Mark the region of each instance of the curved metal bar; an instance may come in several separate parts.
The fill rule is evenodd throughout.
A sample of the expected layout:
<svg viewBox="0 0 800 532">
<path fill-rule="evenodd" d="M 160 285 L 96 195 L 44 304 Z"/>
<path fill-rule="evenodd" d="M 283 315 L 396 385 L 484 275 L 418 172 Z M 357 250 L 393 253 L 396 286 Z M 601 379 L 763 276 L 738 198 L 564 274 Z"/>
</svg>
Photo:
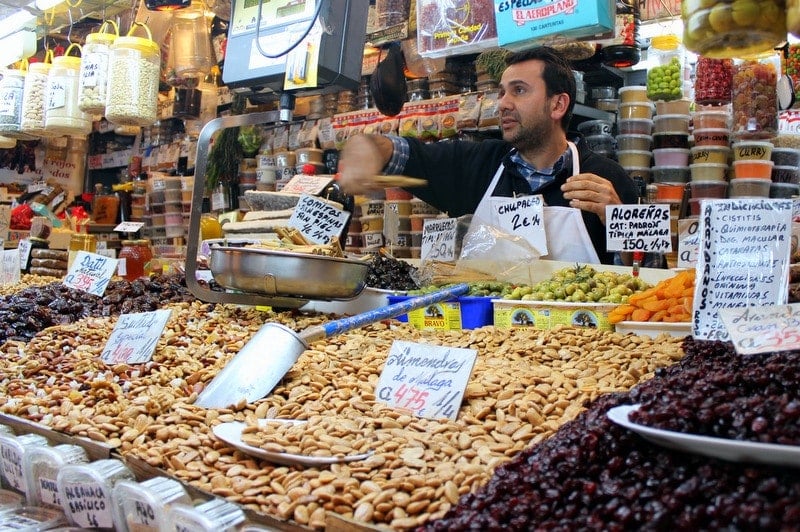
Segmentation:
<svg viewBox="0 0 800 532">
<path fill-rule="evenodd" d="M 287 308 L 298 308 L 306 304 L 309 300 L 289 297 L 270 297 L 249 293 L 233 293 L 212 291 L 198 282 L 196 276 L 197 257 L 200 240 L 200 223 L 207 165 L 210 144 L 214 134 L 221 129 L 240 126 L 273 123 L 279 123 L 279 111 L 270 111 L 266 112 L 253 113 L 216 118 L 208 122 L 201 131 L 198 140 L 192 201 L 187 242 L 185 271 L 187 287 L 192 294 L 200 300 L 209 302 L 269 306 Z"/>
</svg>

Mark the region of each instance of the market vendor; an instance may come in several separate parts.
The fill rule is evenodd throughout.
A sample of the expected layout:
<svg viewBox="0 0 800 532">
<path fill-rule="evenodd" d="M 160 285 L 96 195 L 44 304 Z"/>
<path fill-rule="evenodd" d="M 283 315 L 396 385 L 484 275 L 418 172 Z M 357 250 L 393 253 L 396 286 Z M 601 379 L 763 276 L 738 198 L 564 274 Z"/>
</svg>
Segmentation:
<svg viewBox="0 0 800 532">
<path fill-rule="evenodd" d="M 613 253 L 606 252 L 605 205 L 637 203 L 638 195 L 634 184 L 622 167 L 612 160 L 593 152 L 579 136 L 574 143 L 567 138 L 567 130 L 575 103 L 576 85 L 571 67 L 557 52 L 547 46 L 509 54 L 501 80 L 498 109 L 501 119 L 502 140 L 491 139 L 480 142 L 455 141 L 427 144 L 415 139 L 395 136 L 359 135 L 348 140 L 343 150 L 340 167 L 340 186 L 350 194 L 367 193 L 381 188 L 374 180 L 376 174 L 399 174 L 426 179 L 429 185 L 411 190 L 419 198 L 454 217 L 474 213 L 473 221 L 492 219 L 491 198 L 541 194 L 547 206 L 562 208 L 545 210 L 545 223 L 549 252 L 546 258 L 557 260 L 575 260 L 613 264 Z"/>
</svg>

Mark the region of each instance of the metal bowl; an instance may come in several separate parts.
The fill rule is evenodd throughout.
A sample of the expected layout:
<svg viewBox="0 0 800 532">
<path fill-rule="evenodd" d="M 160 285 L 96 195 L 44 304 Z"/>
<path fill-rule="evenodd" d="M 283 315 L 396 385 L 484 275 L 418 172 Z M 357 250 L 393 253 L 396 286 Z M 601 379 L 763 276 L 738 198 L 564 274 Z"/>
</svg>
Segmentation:
<svg viewBox="0 0 800 532">
<path fill-rule="evenodd" d="M 344 300 L 351 299 L 359 295 L 366 285 L 366 279 L 370 265 L 364 261 L 342 258 L 257 248 L 211 247 L 209 267 L 216 282 L 226 289 L 277 296 L 327 300 Z"/>
</svg>

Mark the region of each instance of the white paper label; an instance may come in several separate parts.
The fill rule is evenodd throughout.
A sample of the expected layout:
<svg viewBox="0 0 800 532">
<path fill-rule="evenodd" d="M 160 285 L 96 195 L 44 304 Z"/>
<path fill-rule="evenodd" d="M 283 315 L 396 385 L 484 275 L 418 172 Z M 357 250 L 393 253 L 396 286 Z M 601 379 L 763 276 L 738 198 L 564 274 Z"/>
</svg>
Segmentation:
<svg viewBox="0 0 800 532">
<path fill-rule="evenodd" d="M 101 359 L 109 365 L 124 363 L 129 364 L 140 364 L 150 360 L 165 326 L 171 315 L 171 311 L 163 309 L 151 312 L 126 314 L 120 316 L 101 354 Z"/>
<path fill-rule="evenodd" d="M 2 457 L 2 467 L 3 475 L 8 485 L 13 488 L 24 493 L 26 488 L 24 479 L 23 466 L 23 456 L 17 449 L 9 445 L 2 445 L 0 448 L 0 453 Z"/>
<path fill-rule="evenodd" d="M 298 230 L 307 240 L 319 244 L 328 244 L 339 237 L 344 229 L 349 213 L 340 209 L 328 202 L 318 197 L 303 194 L 295 208 L 288 222 L 289 226 Z"/>
<path fill-rule="evenodd" d="M 18 244 L 19 256 L 19 269 L 24 270 L 30 256 L 31 250 L 31 245 L 29 239 L 21 239 Z"/>
<path fill-rule="evenodd" d="M 47 111 L 62 108 L 66 105 L 66 87 L 63 82 L 59 80 L 54 80 L 49 86 L 47 102 Z"/>
<path fill-rule="evenodd" d="M 663 253 L 672 251 L 670 224 L 670 210 L 669 205 L 661 204 L 646 204 L 642 205 L 606 205 L 606 223 L 607 251 L 613 251 L 630 252 L 634 251 Z"/>
<path fill-rule="evenodd" d="M 65 483 L 64 487 L 65 499 L 62 506 L 76 524 L 86 528 L 109 528 L 113 527 L 111 498 L 102 483 Z"/>
<path fill-rule="evenodd" d="M 543 208 L 544 202 L 541 194 L 516 198 L 491 198 L 497 225 L 507 233 L 511 235 L 517 235 L 525 239 L 529 244 L 535 248 L 540 255 L 548 255 L 547 242 L 543 219 Z"/>
<path fill-rule="evenodd" d="M 7 250 L 2 250 L 2 259 L 0 273 L 0 283 L 2 285 L 20 283 L 20 253 L 18 248 Z"/>
<path fill-rule="evenodd" d="M 0 91 L 0 116 L 16 118 L 17 116 L 17 109 L 19 94 L 19 89 L 7 88 Z"/>
<path fill-rule="evenodd" d="M 454 262 L 456 258 L 455 250 L 456 246 L 457 219 L 453 218 L 441 219 L 437 218 L 424 220 L 423 231 L 420 254 L 421 260 L 433 260 L 445 262 Z"/>
<path fill-rule="evenodd" d="M 91 88 L 95 87 L 100 83 L 104 81 L 107 70 L 108 56 L 106 53 L 91 53 L 86 55 L 81 62 L 80 79 L 81 86 L 85 88 Z"/>
<path fill-rule="evenodd" d="M 107 257 L 94 253 L 83 251 L 78 251 L 72 264 L 63 282 L 65 286 L 100 296 L 102 296 L 117 267 L 118 260 L 113 258 Z"/>
<path fill-rule="evenodd" d="M 61 500 L 58 491 L 56 479 L 52 479 L 41 475 L 38 480 L 39 490 L 39 495 L 42 502 L 49 505 L 60 507 L 61 505 Z"/>
<path fill-rule="evenodd" d="M 699 234 L 699 219 L 680 219 L 678 222 L 679 235 L 678 244 L 678 255 L 677 268 L 695 268 L 698 256 L 700 235 Z"/>
<path fill-rule="evenodd" d="M 734 309 L 720 309 L 719 315 L 726 327 L 736 351 L 740 354 L 746 355 L 778 351 L 795 350 L 800 348 L 800 304 L 766 306 Z"/>
</svg>

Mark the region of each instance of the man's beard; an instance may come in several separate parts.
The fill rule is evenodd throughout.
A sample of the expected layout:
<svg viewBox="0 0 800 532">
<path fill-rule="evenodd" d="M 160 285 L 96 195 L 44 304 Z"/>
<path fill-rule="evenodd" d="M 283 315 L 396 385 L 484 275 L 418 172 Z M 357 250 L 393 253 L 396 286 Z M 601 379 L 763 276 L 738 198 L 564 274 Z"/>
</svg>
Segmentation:
<svg viewBox="0 0 800 532">
<path fill-rule="evenodd" d="M 539 120 L 536 123 L 524 126 L 518 121 L 518 129 L 508 136 L 504 135 L 504 139 L 511 144 L 521 152 L 533 151 L 537 151 L 546 144 L 552 132 L 551 124 L 544 120 Z"/>
</svg>

